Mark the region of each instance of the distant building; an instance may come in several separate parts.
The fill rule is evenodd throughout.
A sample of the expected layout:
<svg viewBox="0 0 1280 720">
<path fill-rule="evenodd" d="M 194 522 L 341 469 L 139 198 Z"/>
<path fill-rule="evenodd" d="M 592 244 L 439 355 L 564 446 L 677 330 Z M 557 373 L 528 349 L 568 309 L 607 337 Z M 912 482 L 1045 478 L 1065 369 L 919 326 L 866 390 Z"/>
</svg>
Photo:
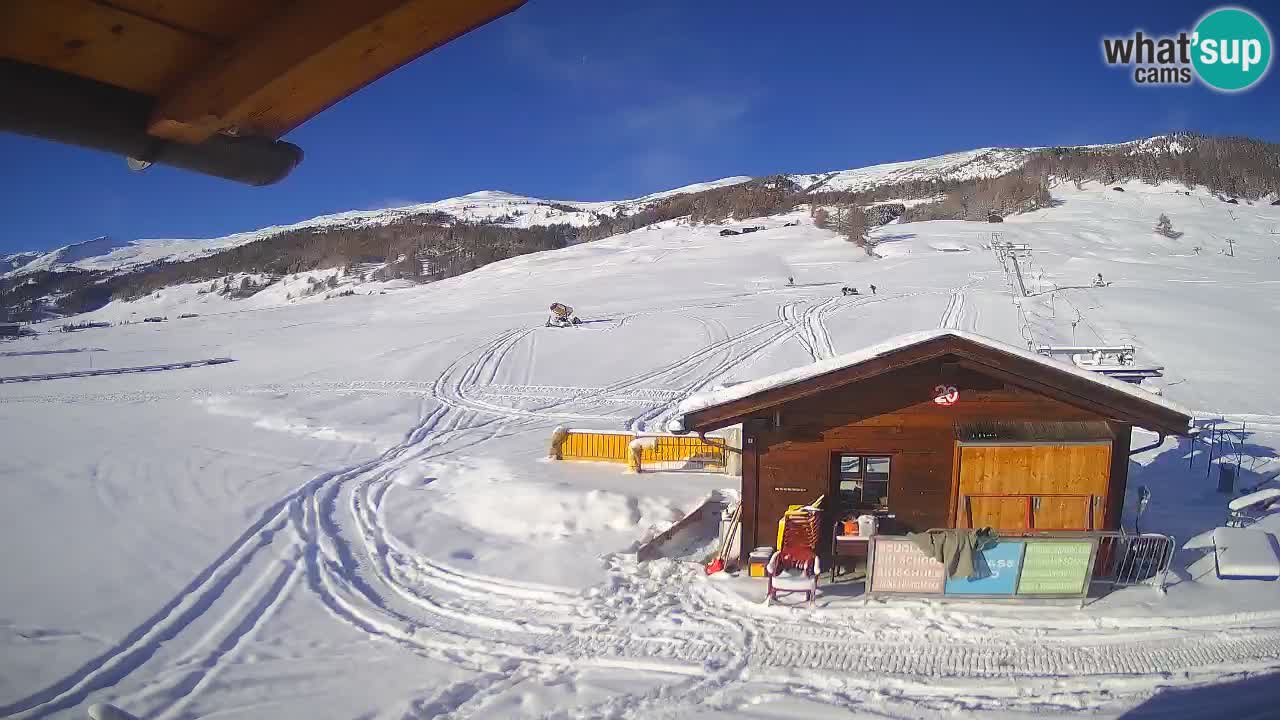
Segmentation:
<svg viewBox="0 0 1280 720">
<path fill-rule="evenodd" d="M 23 335 L 23 328 L 19 323 L 7 322 L 2 322 L 0 325 L 0 337 L 17 337 Z"/>
</svg>

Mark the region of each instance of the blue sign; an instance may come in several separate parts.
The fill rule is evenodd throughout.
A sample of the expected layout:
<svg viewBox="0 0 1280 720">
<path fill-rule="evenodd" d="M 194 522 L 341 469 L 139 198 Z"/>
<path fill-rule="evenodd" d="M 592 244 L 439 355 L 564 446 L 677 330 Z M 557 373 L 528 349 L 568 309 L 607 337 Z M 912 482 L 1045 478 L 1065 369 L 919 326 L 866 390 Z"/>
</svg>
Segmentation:
<svg viewBox="0 0 1280 720">
<path fill-rule="evenodd" d="M 1024 541 L 1000 541 L 996 545 L 983 550 L 977 563 L 977 577 L 970 579 L 948 577 L 945 583 L 945 595 L 1014 595 L 1024 552 Z"/>
</svg>

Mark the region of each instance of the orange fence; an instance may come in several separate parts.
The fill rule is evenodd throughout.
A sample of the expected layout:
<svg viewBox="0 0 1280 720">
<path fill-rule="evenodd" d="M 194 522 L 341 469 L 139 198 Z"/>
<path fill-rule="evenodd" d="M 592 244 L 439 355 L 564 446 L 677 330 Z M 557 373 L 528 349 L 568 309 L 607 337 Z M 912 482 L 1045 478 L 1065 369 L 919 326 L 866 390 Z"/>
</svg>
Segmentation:
<svg viewBox="0 0 1280 720">
<path fill-rule="evenodd" d="M 641 440 L 640 464 L 644 469 L 659 470 L 689 469 L 723 473 L 729 465 L 726 451 L 722 445 L 726 439 L 721 437 L 709 437 L 709 443 L 696 436 L 681 436 L 665 434 L 641 434 L 625 431 L 602 431 L 570 429 L 562 432 L 563 438 L 554 454 L 558 459 L 567 460 L 613 462 L 630 464 L 630 445 L 635 440 Z"/>
<path fill-rule="evenodd" d="M 626 463 L 628 458 L 628 445 L 636 436 L 631 432 L 618 432 L 575 430 L 569 430 L 564 441 L 560 446 L 560 459 L 568 460 L 608 461 Z"/>
</svg>

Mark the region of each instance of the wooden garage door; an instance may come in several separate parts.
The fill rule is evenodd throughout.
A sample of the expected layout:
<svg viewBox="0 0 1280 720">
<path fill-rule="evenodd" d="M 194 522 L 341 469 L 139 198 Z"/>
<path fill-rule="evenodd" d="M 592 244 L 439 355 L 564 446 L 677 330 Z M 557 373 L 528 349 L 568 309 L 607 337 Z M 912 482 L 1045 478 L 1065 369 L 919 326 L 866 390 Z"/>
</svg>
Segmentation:
<svg viewBox="0 0 1280 720">
<path fill-rule="evenodd" d="M 1020 529 L 1083 529 L 1103 526 L 1110 467 L 1111 443 L 1105 442 L 1043 445 L 961 445 L 956 523 L 958 527 L 990 527 L 1009 530 Z"/>
<path fill-rule="evenodd" d="M 965 516 L 963 521 L 956 524 L 960 527 L 989 527 L 1001 529 L 1021 529 L 1026 527 L 1031 499 L 1025 496 L 1011 496 L 967 495 L 960 512 Z"/>
</svg>

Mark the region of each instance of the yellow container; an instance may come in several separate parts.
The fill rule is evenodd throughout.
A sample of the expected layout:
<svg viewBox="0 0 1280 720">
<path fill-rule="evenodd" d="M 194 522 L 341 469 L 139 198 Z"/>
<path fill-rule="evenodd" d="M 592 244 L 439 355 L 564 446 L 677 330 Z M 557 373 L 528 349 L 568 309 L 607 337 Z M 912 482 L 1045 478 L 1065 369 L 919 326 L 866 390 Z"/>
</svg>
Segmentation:
<svg viewBox="0 0 1280 720">
<path fill-rule="evenodd" d="M 748 571 L 749 577 L 765 577 L 766 573 L 766 567 L 773 553 L 773 548 L 767 547 L 760 547 L 752 551 L 749 556 L 748 567 Z"/>
</svg>

